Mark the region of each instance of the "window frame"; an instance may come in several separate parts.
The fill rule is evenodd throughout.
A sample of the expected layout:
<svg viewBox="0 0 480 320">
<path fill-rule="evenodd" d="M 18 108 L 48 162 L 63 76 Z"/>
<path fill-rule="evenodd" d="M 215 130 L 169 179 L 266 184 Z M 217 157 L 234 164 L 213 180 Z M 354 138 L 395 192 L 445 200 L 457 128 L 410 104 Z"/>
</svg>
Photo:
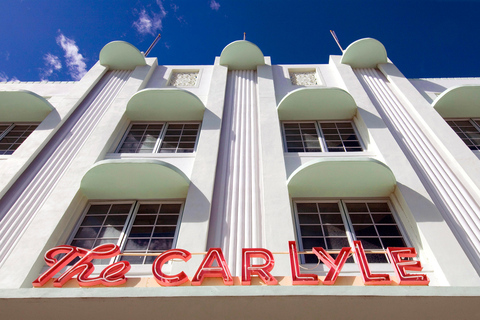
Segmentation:
<svg viewBox="0 0 480 320">
<path fill-rule="evenodd" d="M 353 120 L 306 120 L 300 121 L 286 120 L 281 122 L 282 133 L 284 152 L 287 153 L 306 153 L 304 154 L 321 153 L 340 154 L 349 153 L 356 153 L 365 152 L 366 149 L 364 144 Z M 322 129 L 322 124 L 327 124 L 329 123 L 337 124 L 340 123 L 347 123 L 351 124 L 360 147 L 363 150 L 357 151 L 328 151 L 327 141 L 325 138 L 324 133 Z M 319 143 L 319 147 L 322 151 L 305 151 L 305 146 L 303 147 L 304 151 L 289 151 L 288 149 L 287 138 L 285 130 L 285 124 L 300 124 L 302 123 L 313 123 L 316 130 Z M 345 150 L 344 141 L 342 139 L 342 145 Z"/>
<path fill-rule="evenodd" d="M 10 153 L 3 153 L 3 150 L 0 150 L 0 156 L 9 156 L 13 154 L 28 138 L 38 127 L 40 124 L 40 122 L 0 122 L 0 126 L 8 126 L 5 130 L 0 133 L 0 143 L 2 143 L 2 140 L 17 126 L 35 126 L 35 127 L 22 142 L 23 143 L 20 143 L 18 147 Z M 4 151 L 12 150 L 11 149 L 13 144 L 17 143 L 15 142 L 11 142 L 13 143 L 9 143 L 9 148 Z M 23 135 L 25 131 L 21 134 Z"/>
<path fill-rule="evenodd" d="M 129 124 L 116 148 L 113 153 L 118 154 L 142 154 L 149 155 L 154 154 L 158 155 L 162 154 L 166 155 L 181 154 L 194 154 L 196 151 L 202 126 L 202 121 L 178 121 L 180 122 L 172 121 L 133 121 L 129 123 Z M 170 125 L 179 125 L 179 124 L 183 125 L 190 124 L 198 124 L 198 127 L 195 140 L 194 146 L 192 152 L 160 152 L 162 144 L 169 126 Z M 121 149 L 131 130 L 134 125 L 162 125 L 162 129 L 161 129 L 152 152 L 120 152 Z"/>
<path fill-rule="evenodd" d="M 397 227 L 402 238 L 405 243 L 406 247 L 413 247 L 412 243 L 395 207 L 390 199 L 386 198 L 370 198 L 296 198 L 292 199 L 292 211 L 294 215 L 295 229 L 295 236 L 297 243 L 298 251 L 306 251 L 311 249 L 304 249 L 298 213 L 296 203 L 334 203 L 339 204 L 340 213 L 344 224 L 346 236 L 351 247 L 353 248 L 353 241 L 358 239 L 355 234 L 353 224 L 350 218 L 350 215 L 346 207 L 346 203 L 353 202 L 378 203 L 385 203 L 387 204 L 394 219 Z M 386 254 L 387 262 L 368 262 L 373 271 L 384 270 L 392 271 Z M 357 270 L 353 263 L 347 263 L 344 268 L 345 271 L 355 271 Z M 301 255 L 301 264 L 312 265 L 314 264 L 312 263 L 305 262 L 305 255 Z M 355 262 L 356 262 L 356 256 L 352 255 Z M 341 250 L 339 249 L 325 249 L 328 250 Z M 364 250 L 368 252 L 369 248 Z"/>
<path fill-rule="evenodd" d="M 84 220 L 92 205 L 107 205 L 130 204 L 130 209 L 121 232 L 116 243 L 120 248 L 120 252 L 124 254 L 124 249 L 140 206 L 144 204 L 180 204 L 179 213 L 171 248 L 170 249 L 176 248 L 177 242 L 185 204 L 185 199 L 152 200 L 142 200 L 98 200 L 88 201 L 75 225 L 71 230 L 66 243 L 71 245 Z M 103 260 L 102 264 L 93 264 L 101 269 L 107 265 L 121 260 L 122 256 L 119 256 Z M 144 263 L 140 264 L 132 264 L 132 267 L 143 269 L 144 266 L 148 266 L 151 270 L 151 263 Z M 157 255 L 161 255 L 160 251 Z"/>
<path fill-rule="evenodd" d="M 449 121 L 467 121 L 471 124 L 473 128 L 477 130 L 477 132 L 480 137 L 480 118 L 446 118 L 444 119 L 447 124 L 455 133 L 458 138 L 461 139 L 465 146 L 474 152 L 480 153 L 480 142 L 477 146 L 477 144 L 473 145 L 477 148 L 474 149 L 470 148 L 470 147 L 465 141 L 462 137 L 461 138 L 456 130 L 450 125 Z M 463 129 L 461 133 L 465 135 L 465 131 L 464 133 Z M 466 137 L 471 141 L 472 141 L 470 137 Z"/>
</svg>

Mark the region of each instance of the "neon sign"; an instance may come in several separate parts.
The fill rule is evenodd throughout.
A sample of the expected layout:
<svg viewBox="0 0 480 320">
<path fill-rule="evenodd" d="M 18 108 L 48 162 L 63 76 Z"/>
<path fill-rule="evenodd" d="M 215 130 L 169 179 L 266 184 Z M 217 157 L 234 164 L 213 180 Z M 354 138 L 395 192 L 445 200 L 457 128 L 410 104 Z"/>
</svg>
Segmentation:
<svg viewBox="0 0 480 320">
<path fill-rule="evenodd" d="M 113 244 L 104 244 L 90 250 L 68 245 L 59 246 L 51 249 L 45 254 L 45 261 L 50 268 L 32 283 L 34 287 L 40 287 L 44 285 L 77 257 L 79 260 L 71 266 L 52 282 L 55 287 L 61 287 L 75 275 L 80 286 L 92 286 L 101 284 L 105 286 L 117 286 L 126 282 L 126 275 L 131 267 L 129 261 L 119 261 L 109 265 L 96 277 L 90 277 L 94 270 L 93 259 L 109 259 L 120 255 L 120 248 Z M 342 248 L 335 259 L 324 249 L 320 247 L 312 248 L 313 253 L 330 269 L 322 282 L 323 285 L 334 285 L 350 254 L 354 253 L 363 281 L 365 285 L 390 285 L 392 281 L 389 274 L 375 274 L 371 272 L 362 243 L 354 240 L 354 250 L 349 247 Z M 243 248 L 242 253 L 241 285 L 250 285 L 252 276 L 258 276 L 261 281 L 267 285 L 277 285 L 278 281 L 271 273 L 275 264 L 272 252 L 263 248 Z M 397 276 L 399 285 L 429 285 L 429 278 L 424 274 L 408 273 L 408 271 L 421 271 L 422 267 L 420 261 L 404 260 L 417 255 L 414 248 L 402 247 L 389 247 L 386 252 Z M 198 286 L 208 277 L 221 278 L 225 285 L 233 285 L 234 281 L 223 254 L 221 248 L 210 248 L 191 280 L 191 285 Z M 173 259 L 179 259 L 185 262 L 189 261 L 192 253 L 182 249 L 172 249 L 164 252 L 157 257 L 152 266 L 152 273 L 157 283 L 162 286 L 178 286 L 190 280 L 183 271 L 174 275 L 168 275 L 162 272 L 162 265 Z M 292 285 L 318 285 L 321 279 L 315 274 L 306 274 L 300 273 L 300 266 L 295 241 L 289 241 L 289 253 L 291 269 Z M 253 258 L 262 259 L 265 263 L 257 264 L 251 263 Z"/>
</svg>

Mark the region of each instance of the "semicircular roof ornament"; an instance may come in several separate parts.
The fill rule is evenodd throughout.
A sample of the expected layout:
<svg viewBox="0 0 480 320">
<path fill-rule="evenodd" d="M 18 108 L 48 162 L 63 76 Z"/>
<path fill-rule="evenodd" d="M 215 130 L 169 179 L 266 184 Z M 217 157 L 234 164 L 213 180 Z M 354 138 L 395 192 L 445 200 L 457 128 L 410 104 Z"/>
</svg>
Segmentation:
<svg viewBox="0 0 480 320">
<path fill-rule="evenodd" d="M 226 46 L 222 51 L 220 58 L 220 65 L 228 66 L 230 70 L 256 70 L 257 66 L 265 64 L 264 56 L 261 50 L 254 44 L 248 41 L 244 40 L 239 40 L 231 43 Z"/>
<path fill-rule="evenodd" d="M 349 45 L 343 53 L 341 61 L 342 64 L 347 64 L 354 68 L 376 68 L 378 64 L 386 63 L 388 62 L 387 53 L 385 48 L 381 42 L 375 39 L 371 38 L 365 38 L 356 41 Z"/>
<path fill-rule="evenodd" d="M 26 90 L 16 90 L 14 91 L 0 91 L 0 121 L 5 122 L 42 122 L 45 118 L 54 108 L 47 100 L 33 92 Z"/>
<path fill-rule="evenodd" d="M 190 181 L 186 175 L 181 170 L 174 166 L 165 162 L 154 159 L 143 160 L 137 159 L 116 159 L 114 160 L 104 160 L 97 163 L 89 169 L 82 179 L 80 189 L 87 198 L 92 199 L 162 199 L 185 198 L 187 194 Z"/>
<path fill-rule="evenodd" d="M 437 112 L 444 118 L 475 118 L 480 117 L 480 85 L 463 85 L 450 88 L 445 91 L 441 94 L 433 101 L 432 105 Z"/>
<path fill-rule="evenodd" d="M 205 109 L 203 102 L 194 94 L 188 91 L 176 88 L 154 89 L 150 88 L 139 91 L 132 96 L 127 104 L 126 110 L 126 114 L 129 119 L 133 121 L 198 121 L 202 120 Z"/>
<path fill-rule="evenodd" d="M 280 120 L 349 120 L 353 118 L 357 111 L 357 106 L 352 96 L 346 91 L 340 88 L 328 87 L 323 87 L 319 88 L 301 88 L 288 93 L 280 102 L 277 108 Z"/>
<path fill-rule="evenodd" d="M 129 43 L 124 41 L 112 41 L 103 47 L 100 53 L 99 61 L 100 60 L 100 65 L 107 66 L 111 69 L 124 70 L 131 70 L 138 66 L 142 66 L 146 65 L 145 57 L 136 47 Z"/>
<path fill-rule="evenodd" d="M 391 170 L 386 165 L 379 161 L 371 158 L 357 158 L 353 159 L 337 158 L 324 158 L 311 161 L 301 166 L 291 174 L 287 181 L 290 197 L 384 197 L 388 196 L 393 192 L 396 185 L 396 180 Z"/>
</svg>

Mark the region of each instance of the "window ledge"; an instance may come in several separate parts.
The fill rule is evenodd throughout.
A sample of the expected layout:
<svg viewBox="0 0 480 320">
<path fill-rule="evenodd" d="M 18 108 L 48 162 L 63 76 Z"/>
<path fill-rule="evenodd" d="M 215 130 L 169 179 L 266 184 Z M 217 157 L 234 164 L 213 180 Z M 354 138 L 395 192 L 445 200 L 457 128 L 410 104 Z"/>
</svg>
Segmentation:
<svg viewBox="0 0 480 320">
<path fill-rule="evenodd" d="M 377 155 L 372 152 L 364 151 L 360 151 L 362 152 L 284 152 L 284 156 L 285 158 L 294 157 L 310 157 L 314 158 L 323 157 L 353 157 L 364 156 L 373 157 Z M 479 155 L 480 157 L 480 152 Z"/>
<path fill-rule="evenodd" d="M 195 152 L 191 153 L 107 153 L 105 157 L 105 159 L 146 159 L 144 158 L 150 159 L 173 158 L 195 158 Z"/>
</svg>

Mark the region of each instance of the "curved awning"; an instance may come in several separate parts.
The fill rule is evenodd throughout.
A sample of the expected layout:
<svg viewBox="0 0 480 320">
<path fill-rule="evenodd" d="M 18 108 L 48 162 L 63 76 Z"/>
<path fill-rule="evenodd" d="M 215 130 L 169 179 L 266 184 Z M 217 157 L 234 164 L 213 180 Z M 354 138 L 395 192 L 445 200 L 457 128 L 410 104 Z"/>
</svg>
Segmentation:
<svg viewBox="0 0 480 320">
<path fill-rule="evenodd" d="M 280 120 L 348 120 L 353 118 L 357 110 L 356 104 L 352 96 L 344 90 L 339 88 L 330 88 L 322 87 L 320 88 L 301 88 L 293 91 L 288 94 L 282 99 L 277 108 Z"/>
<path fill-rule="evenodd" d="M 326 158 L 311 161 L 303 165 L 293 172 L 287 181 L 289 192 L 292 197 L 382 197 L 389 196 L 394 190 L 396 184 L 396 180 L 391 170 L 384 164 L 377 160 L 369 158 L 352 159 L 340 158 Z"/>
<path fill-rule="evenodd" d="M 132 96 L 127 104 L 126 110 L 126 114 L 129 119 L 135 121 L 202 121 L 205 108 L 203 102 L 195 95 L 188 91 L 175 88 L 169 88 L 167 89 L 145 89 L 138 92 Z"/>
<path fill-rule="evenodd" d="M 480 85 L 463 85 L 450 88 L 445 91 L 437 97 L 435 101 L 433 101 L 432 105 L 437 112 L 444 118 L 475 118 L 480 117 Z"/>
<path fill-rule="evenodd" d="M 371 38 L 365 38 L 356 41 L 349 45 L 343 53 L 341 63 L 350 65 L 353 68 L 376 68 L 378 64 L 387 63 L 387 53 L 385 48 L 382 43 L 375 39 Z"/>
<path fill-rule="evenodd" d="M 90 199 L 161 199 L 184 198 L 186 197 L 190 182 L 187 176 L 180 170 L 174 166 L 163 161 L 151 159 L 152 160 L 123 159 L 119 160 L 107 160 L 101 161 L 92 166 L 82 179 L 80 188 L 84 195 Z"/>
<path fill-rule="evenodd" d="M 42 122 L 45 118 L 54 108 L 46 99 L 30 91 L 24 90 L 20 90 L 16 91 L 0 91 L 0 122 Z"/>
<path fill-rule="evenodd" d="M 142 66 L 146 65 L 145 57 L 136 47 L 124 41 L 113 41 L 104 46 L 100 52 L 99 60 L 101 65 L 107 66 L 111 69 L 124 70 L 131 70 L 138 66 Z"/>
<path fill-rule="evenodd" d="M 222 51 L 220 58 L 220 65 L 228 66 L 230 70 L 256 70 L 258 65 L 264 65 L 265 63 L 264 56 L 261 50 L 254 44 L 248 41 L 242 40 L 238 40 L 240 41 L 235 41 L 227 45 Z"/>
</svg>

